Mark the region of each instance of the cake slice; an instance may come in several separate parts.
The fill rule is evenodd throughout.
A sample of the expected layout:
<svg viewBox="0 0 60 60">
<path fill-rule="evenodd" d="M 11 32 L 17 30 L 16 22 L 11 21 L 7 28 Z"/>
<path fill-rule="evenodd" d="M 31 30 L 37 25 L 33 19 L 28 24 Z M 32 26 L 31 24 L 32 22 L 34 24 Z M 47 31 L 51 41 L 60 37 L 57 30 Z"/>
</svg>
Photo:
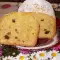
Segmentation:
<svg viewBox="0 0 60 60">
<path fill-rule="evenodd" d="M 56 21 L 53 17 L 43 13 L 35 13 L 34 15 L 38 22 L 40 26 L 40 32 L 39 30 L 40 34 L 39 32 L 39 38 L 45 38 L 52 39 L 56 34 Z"/>
<path fill-rule="evenodd" d="M 16 12 L 12 12 L 14 13 L 10 13 L 3 16 L 0 20 L 0 44 L 13 45 L 26 46 L 35 46 L 37 42 L 38 35 L 39 29 L 39 24 L 38 23 L 33 16 L 32 13 Z"/>
</svg>

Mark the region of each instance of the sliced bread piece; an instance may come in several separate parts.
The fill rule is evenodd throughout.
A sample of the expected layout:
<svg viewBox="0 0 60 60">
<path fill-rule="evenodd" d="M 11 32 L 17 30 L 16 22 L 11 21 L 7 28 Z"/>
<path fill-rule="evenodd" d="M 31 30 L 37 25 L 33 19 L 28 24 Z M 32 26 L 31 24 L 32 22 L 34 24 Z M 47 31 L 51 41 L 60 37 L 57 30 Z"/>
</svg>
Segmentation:
<svg viewBox="0 0 60 60">
<path fill-rule="evenodd" d="M 52 39 L 56 34 L 56 21 L 53 17 L 43 13 L 35 13 L 34 15 L 38 22 L 40 26 L 40 29 L 39 38 L 45 38 Z"/>
<path fill-rule="evenodd" d="M 12 12 L 14 13 L 10 13 L 5 15 L 1 18 L 0 25 L 0 44 L 13 45 L 27 46 L 35 46 L 37 42 L 37 40 L 39 29 L 39 24 L 38 23 L 33 16 L 32 13 L 16 12 Z"/>
</svg>

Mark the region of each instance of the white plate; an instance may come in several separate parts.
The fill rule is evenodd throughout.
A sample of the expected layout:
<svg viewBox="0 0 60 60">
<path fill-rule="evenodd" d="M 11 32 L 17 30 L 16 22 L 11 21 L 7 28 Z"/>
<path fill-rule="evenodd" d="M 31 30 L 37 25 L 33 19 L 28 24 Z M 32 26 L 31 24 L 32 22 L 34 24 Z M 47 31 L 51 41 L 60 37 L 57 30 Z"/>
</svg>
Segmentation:
<svg viewBox="0 0 60 60">
<path fill-rule="evenodd" d="M 56 35 L 49 44 L 43 45 L 42 46 L 40 45 L 36 47 L 28 47 L 16 46 L 17 48 L 24 49 L 40 49 L 50 47 L 56 44 L 58 41 L 57 35 Z"/>
</svg>

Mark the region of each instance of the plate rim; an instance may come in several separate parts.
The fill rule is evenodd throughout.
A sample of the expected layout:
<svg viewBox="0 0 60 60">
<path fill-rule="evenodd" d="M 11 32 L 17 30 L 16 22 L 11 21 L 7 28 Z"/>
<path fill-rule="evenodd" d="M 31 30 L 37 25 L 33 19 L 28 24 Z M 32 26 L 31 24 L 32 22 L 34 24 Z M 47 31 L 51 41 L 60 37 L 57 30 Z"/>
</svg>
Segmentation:
<svg viewBox="0 0 60 60">
<path fill-rule="evenodd" d="M 28 47 L 16 46 L 17 48 L 24 49 L 41 49 L 53 46 L 54 45 L 58 42 L 58 38 L 56 33 L 55 37 L 54 37 L 52 42 L 46 45 L 38 47 Z"/>
</svg>

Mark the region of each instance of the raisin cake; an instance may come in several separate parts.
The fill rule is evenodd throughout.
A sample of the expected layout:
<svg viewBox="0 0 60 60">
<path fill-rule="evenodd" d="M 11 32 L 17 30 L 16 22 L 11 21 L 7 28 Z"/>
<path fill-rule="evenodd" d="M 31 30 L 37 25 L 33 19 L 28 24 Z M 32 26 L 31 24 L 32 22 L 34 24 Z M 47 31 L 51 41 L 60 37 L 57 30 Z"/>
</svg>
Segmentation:
<svg viewBox="0 0 60 60">
<path fill-rule="evenodd" d="M 20 12 L 21 13 L 17 12 L 14 12 L 7 14 L 0 18 L 0 44 L 13 45 L 26 46 L 35 46 L 37 42 L 38 35 L 39 29 L 39 24 L 38 23 L 33 16 L 32 13 L 28 13 Z"/>
<path fill-rule="evenodd" d="M 45 38 L 52 39 L 56 34 L 56 21 L 53 17 L 43 13 L 35 13 L 34 15 L 38 22 L 40 26 L 40 32 L 39 30 L 40 34 L 39 32 L 39 38 Z"/>
<path fill-rule="evenodd" d="M 22 4 L 20 3 L 19 7 L 18 12 L 41 12 L 54 17 L 55 19 L 55 14 L 51 4 L 47 1 L 45 0 L 25 0 Z"/>
</svg>

